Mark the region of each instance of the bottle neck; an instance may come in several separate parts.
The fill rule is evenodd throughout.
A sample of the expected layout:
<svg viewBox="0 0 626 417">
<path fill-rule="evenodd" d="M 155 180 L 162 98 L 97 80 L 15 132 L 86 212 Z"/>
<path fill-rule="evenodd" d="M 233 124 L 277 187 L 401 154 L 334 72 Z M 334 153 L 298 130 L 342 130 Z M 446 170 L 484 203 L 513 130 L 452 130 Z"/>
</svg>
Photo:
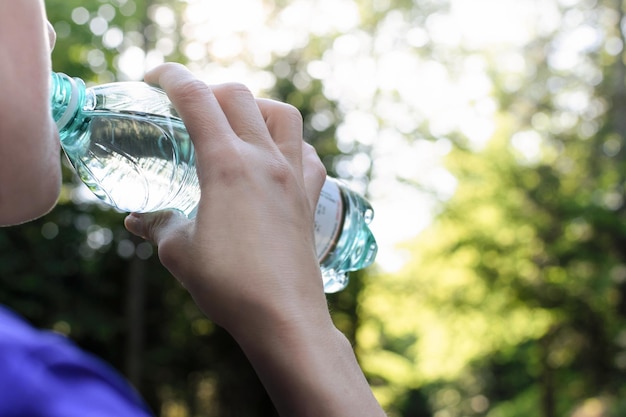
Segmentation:
<svg viewBox="0 0 626 417">
<path fill-rule="evenodd" d="M 81 103 L 84 99 L 84 93 L 85 87 L 83 82 L 79 78 L 74 79 L 62 73 L 51 72 L 51 78 L 50 93 L 52 116 L 56 123 L 59 132 L 72 121 L 78 110 Z"/>
</svg>

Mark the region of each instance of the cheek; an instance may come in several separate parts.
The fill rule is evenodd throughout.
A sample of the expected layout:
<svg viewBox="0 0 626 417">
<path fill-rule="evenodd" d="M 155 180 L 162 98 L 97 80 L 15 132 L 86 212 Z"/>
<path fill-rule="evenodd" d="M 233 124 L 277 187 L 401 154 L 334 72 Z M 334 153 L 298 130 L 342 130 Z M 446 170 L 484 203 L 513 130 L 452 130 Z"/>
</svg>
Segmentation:
<svg viewBox="0 0 626 417">
<path fill-rule="evenodd" d="M 20 175 L 22 182 L 22 189 L 15 189 L 14 193 L 16 205 L 21 206 L 24 210 L 24 221 L 39 217 L 45 214 L 53 208 L 59 196 L 61 188 L 61 160 L 59 140 L 56 131 L 41 139 L 38 150 L 27 155 L 22 160 L 28 161 L 13 167 Z"/>
<path fill-rule="evenodd" d="M 31 170 L 17 169 L 9 176 L 0 178 L 0 226 L 4 225 L 19 224 L 43 216 L 53 208 L 59 196 L 61 181 L 61 175 L 60 164 L 57 157 L 56 164 L 46 161 L 42 161 Z"/>
</svg>

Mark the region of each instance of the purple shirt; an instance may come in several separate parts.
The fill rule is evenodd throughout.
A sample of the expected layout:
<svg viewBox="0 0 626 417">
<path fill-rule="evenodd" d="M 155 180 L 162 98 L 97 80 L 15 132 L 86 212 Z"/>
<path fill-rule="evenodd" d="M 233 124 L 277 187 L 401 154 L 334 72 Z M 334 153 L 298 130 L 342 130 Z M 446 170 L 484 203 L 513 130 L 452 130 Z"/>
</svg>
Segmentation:
<svg viewBox="0 0 626 417">
<path fill-rule="evenodd" d="M 36 330 L 10 311 L 0 305 L 0 416 L 5 417 L 146 417 L 152 415 L 144 403 L 124 378 L 104 362 L 81 350 L 66 338 L 51 332 Z"/>
</svg>

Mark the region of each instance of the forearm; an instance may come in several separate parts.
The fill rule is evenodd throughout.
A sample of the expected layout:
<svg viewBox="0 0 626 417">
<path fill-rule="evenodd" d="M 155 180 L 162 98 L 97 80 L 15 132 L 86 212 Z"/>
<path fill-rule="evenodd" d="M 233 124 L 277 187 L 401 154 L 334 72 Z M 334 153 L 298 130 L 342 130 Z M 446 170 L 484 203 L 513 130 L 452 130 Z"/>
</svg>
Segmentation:
<svg viewBox="0 0 626 417">
<path fill-rule="evenodd" d="M 283 317 L 265 326 L 257 326 L 253 329 L 234 335 L 251 362 L 281 415 L 292 417 L 375 417 L 380 417 L 385 415 L 375 398 L 358 364 L 352 347 L 347 339 L 333 324 L 326 306 L 325 311 L 311 312 L 312 320 Z"/>
</svg>

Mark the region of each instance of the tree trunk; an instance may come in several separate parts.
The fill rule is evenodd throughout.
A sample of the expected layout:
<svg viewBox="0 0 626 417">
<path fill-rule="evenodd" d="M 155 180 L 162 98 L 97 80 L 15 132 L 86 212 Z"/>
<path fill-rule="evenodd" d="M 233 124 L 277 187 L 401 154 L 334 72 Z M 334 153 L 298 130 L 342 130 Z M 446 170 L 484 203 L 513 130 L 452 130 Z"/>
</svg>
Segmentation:
<svg viewBox="0 0 626 417">
<path fill-rule="evenodd" d="M 142 370 L 142 360 L 144 345 L 144 319 L 145 297 L 145 262 L 135 255 L 130 262 L 128 270 L 126 298 L 126 311 L 127 325 L 126 360 L 125 373 L 130 382 L 134 385 L 136 389 L 141 390 Z M 135 245 L 138 240 L 134 240 Z"/>
</svg>

